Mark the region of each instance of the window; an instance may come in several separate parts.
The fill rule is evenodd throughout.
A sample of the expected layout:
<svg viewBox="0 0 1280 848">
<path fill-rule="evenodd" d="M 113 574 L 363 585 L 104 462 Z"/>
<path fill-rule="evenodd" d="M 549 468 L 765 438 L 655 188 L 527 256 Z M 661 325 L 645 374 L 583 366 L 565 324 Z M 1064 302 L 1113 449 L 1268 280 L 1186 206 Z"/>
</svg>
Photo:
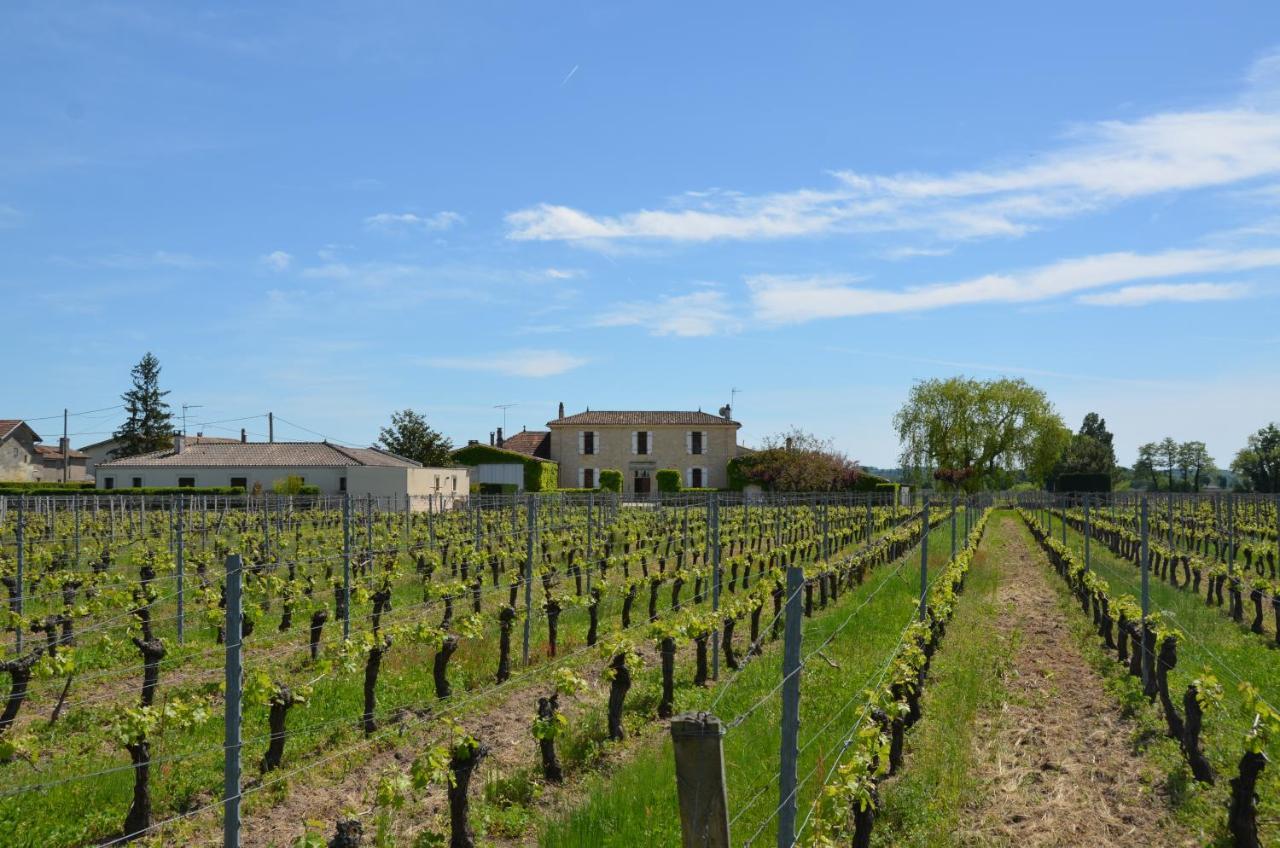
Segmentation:
<svg viewBox="0 0 1280 848">
<path fill-rule="evenodd" d="M 247 492 L 248 486 L 246 477 L 232 477 L 230 480 L 230 486 L 232 487 L 245 489 Z"/>
<path fill-rule="evenodd" d="M 108 490 L 114 489 L 115 485 L 114 477 L 104 477 L 104 488 Z"/>
<path fill-rule="evenodd" d="M 636 469 L 634 473 L 633 484 L 633 491 L 638 495 L 642 494 L 646 495 L 650 493 L 651 475 L 649 469 Z"/>
<path fill-rule="evenodd" d="M 640 431 L 635 434 L 635 453 L 639 455 L 646 455 L 650 453 L 650 433 L 646 431 Z"/>
<path fill-rule="evenodd" d="M 579 453 L 585 455 L 595 455 L 597 452 L 597 433 L 593 431 L 581 431 L 579 434 Z"/>
<path fill-rule="evenodd" d="M 693 431 L 689 433 L 689 453 L 692 455 L 702 455 L 704 451 L 705 433 L 701 431 Z"/>
<path fill-rule="evenodd" d="M 704 469 L 697 467 L 693 467 L 689 469 L 689 484 L 691 488 L 701 488 L 705 486 L 704 473 Z"/>
<path fill-rule="evenodd" d="M 132 477 L 132 488 L 142 488 L 142 477 Z"/>
<path fill-rule="evenodd" d="M 339 492 L 347 492 L 347 477 L 343 477 L 339 479 Z"/>
<path fill-rule="evenodd" d="M 452 491 L 456 493 L 457 489 L 457 479 L 456 475 L 451 477 L 452 485 Z"/>
<path fill-rule="evenodd" d="M 584 468 L 580 470 L 580 486 L 583 488 L 595 488 L 596 484 L 595 479 L 595 468 Z"/>
<path fill-rule="evenodd" d="M 195 488 L 195 477 L 179 477 L 177 485 L 181 488 Z"/>
</svg>

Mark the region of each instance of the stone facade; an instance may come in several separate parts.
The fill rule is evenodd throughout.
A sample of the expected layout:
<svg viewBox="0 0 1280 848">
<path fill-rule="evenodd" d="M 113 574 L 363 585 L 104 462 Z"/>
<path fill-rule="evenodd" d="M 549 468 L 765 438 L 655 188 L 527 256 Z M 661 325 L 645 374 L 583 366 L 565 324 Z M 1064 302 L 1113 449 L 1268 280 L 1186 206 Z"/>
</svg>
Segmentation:
<svg viewBox="0 0 1280 848">
<path fill-rule="evenodd" d="M 727 487 L 727 463 L 738 454 L 736 435 L 740 424 L 729 418 L 727 408 L 724 415 L 718 416 L 700 412 L 590 411 L 549 421 L 551 458 L 559 464 L 559 484 L 562 488 L 597 487 L 601 470 L 613 469 L 623 472 L 623 492 L 629 496 L 657 492 L 656 471 L 671 468 L 679 470 L 683 487 Z"/>
</svg>

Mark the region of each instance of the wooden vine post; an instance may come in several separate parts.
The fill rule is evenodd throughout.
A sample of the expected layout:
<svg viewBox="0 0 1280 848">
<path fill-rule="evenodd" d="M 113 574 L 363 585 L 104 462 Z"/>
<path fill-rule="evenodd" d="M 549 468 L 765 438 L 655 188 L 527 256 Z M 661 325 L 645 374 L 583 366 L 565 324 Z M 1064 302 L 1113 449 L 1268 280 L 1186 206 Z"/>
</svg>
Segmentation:
<svg viewBox="0 0 1280 848">
<path fill-rule="evenodd" d="M 680 714 L 673 719 L 670 727 L 674 751 L 683 848 L 730 848 L 729 822 L 722 745 L 726 727 L 715 715 L 700 712 Z"/>
</svg>

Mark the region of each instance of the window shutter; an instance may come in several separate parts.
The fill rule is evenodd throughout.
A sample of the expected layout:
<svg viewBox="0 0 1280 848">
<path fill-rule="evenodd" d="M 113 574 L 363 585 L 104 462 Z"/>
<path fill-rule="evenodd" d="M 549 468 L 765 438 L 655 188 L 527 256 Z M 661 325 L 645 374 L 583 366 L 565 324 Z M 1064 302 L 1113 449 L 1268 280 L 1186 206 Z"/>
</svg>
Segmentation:
<svg viewBox="0 0 1280 848">
<path fill-rule="evenodd" d="M 585 431 L 578 431 L 578 454 L 581 455 L 584 453 L 585 439 Z"/>
<path fill-rule="evenodd" d="M 638 452 L 638 432 L 632 430 L 631 437 L 631 451 L 632 455 L 636 455 Z"/>
<path fill-rule="evenodd" d="M 583 487 L 584 475 L 584 469 L 580 467 L 577 471 L 577 487 L 582 488 Z"/>
<path fill-rule="evenodd" d="M 647 453 L 651 455 L 655 453 L 655 447 L 654 445 L 655 431 L 646 431 L 646 443 Z"/>
<path fill-rule="evenodd" d="M 686 468 L 685 479 L 685 487 L 692 487 L 692 468 Z"/>
<path fill-rule="evenodd" d="M 691 431 L 686 431 L 686 452 L 688 455 L 692 455 L 692 443 L 693 435 Z"/>
</svg>

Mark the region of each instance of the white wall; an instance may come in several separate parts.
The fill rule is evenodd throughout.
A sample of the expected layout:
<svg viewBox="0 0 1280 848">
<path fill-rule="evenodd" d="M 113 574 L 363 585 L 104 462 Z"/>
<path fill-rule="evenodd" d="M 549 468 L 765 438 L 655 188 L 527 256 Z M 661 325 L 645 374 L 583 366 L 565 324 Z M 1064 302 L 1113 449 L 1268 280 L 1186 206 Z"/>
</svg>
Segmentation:
<svg viewBox="0 0 1280 848">
<path fill-rule="evenodd" d="M 256 482 L 264 493 L 270 493 L 275 482 L 291 475 L 301 476 L 307 484 L 318 485 L 324 494 L 337 494 L 340 490 L 340 482 L 349 469 L 338 467 L 190 467 L 172 466 L 158 467 L 98 466 L 94 472 L 97 488 L 105 488 L 107 478 L 114 477 L 114 488 L 129 488 L 134 477 L 141 477 L 141 485 L 149 487 L 176 487 L 180 477 L 193 477 L 195 486 L 230 486 L 232 478 L 245 478 L 248 491 L 252 492 Z"/>
</svg>

